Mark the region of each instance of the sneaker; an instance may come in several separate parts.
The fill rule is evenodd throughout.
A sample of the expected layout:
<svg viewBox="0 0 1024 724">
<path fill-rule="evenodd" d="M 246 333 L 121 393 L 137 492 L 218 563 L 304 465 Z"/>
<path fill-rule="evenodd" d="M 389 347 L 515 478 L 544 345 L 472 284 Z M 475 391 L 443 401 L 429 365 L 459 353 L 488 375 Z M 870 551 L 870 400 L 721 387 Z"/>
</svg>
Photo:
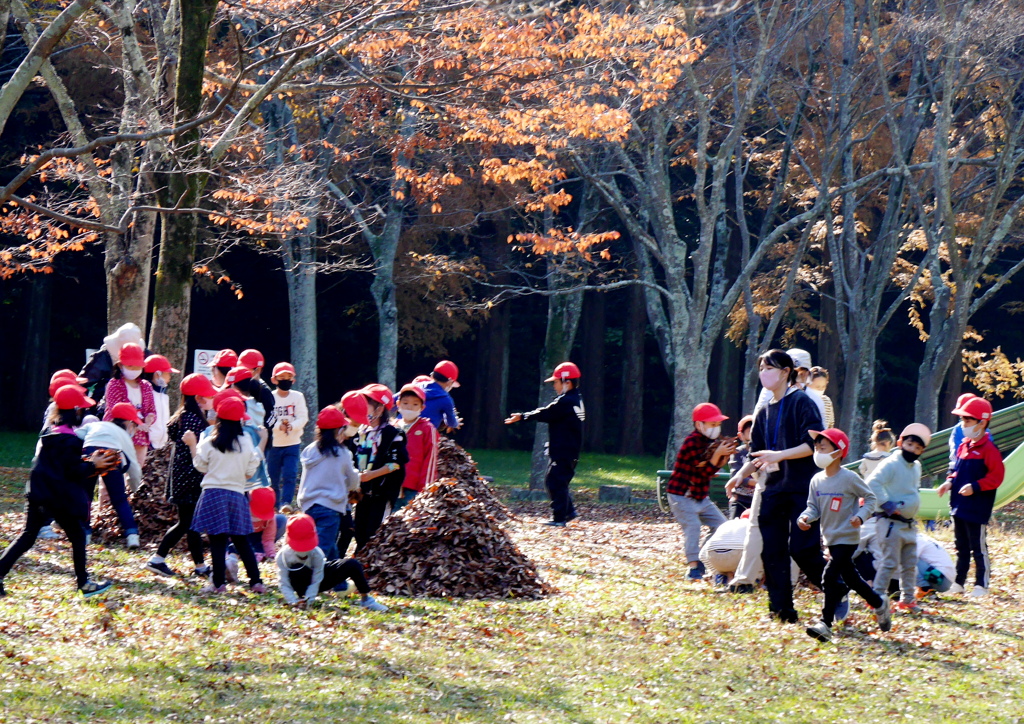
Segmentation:
<svg viewBox="0 0 1024 724">
<path fill-rule="evenodd" d="M 751 594 L 754 592 L 754 588 L 753 584 L 731 584 L 728 589 L 730 593 L 739 594 Z"/>
<path fill-rule="evenodd" d="M 946 592 L 947 594 L 954 595 L 959 595 L 965 593 L 965 589 L 963 585 L 958 583 L 954 583 Z"/>
<path fill-rule="evenodd" d="M 176 572 L 167 565 L 166 562 L 158 562 L 149 561 L 144 567 L 144 569 L 161 576 L 172 577 L 177 576 Z"/>
<path fill-rule="evenodd" d="M 61 536 L 53 530 L 52 525 L 48 525 L 41 528 L 37 536 L 38 539 L 45 540 L 55 540 L 60 538 Z"/>
<path fill-rule="evenodd" d="M 558 521 L 549 521 L 542 524 L 543 526 L 554 527 L 566 527 L 566 523 Z"/>
<path fill-rule="evenodd" d="M 92 537 L 92 533 L 86 533 L 85 538 L 85 543 L 87 546 L 91 544 Z"/>
<path fill-rule="evenodd" d="M 918 612 L 920 608 L 916 601 L 912 602 L 904 602 L 902 601 L 896 604 L 896 609 L 902 612 L 907 612 L 911 613 Z"/>
<path fill-rule="evenodd" d="M 261 582 L 250 585 L 250 589 L 253 593 L 262 595 L 267 592 L 266 586 Z"/>
<path fill-rule="evenodd" d="M 89 598 L 105 591 L 112 587 L 113 584 L 109 581 L 97 581 L 89 580 L 79 589 L 85 598 Z"/>
<path fill-rule="evenodd" d="M 717 587 L 725 587 L 728 581 L 728 577 L 724 574 L 716 574 L 714 577 L 714 585 Z"/>
<path fill-rule="evenodd" d="M 973 598 L 977 598 L 986 596 L 989 594 L 989 590 L 987 588 L 979 586 L 975 586 L 969 595 L 969 597 Z"/>
<path fill-rule="evenodd" d="M 226 585 L 216 586 L 210 581 L 200 589 L 199 594 L 202 595 L 212 595 L 221 594 L 226 591 Z"/>
<path fill-rule="evenodd" d="M 201 578 L 206 578 L 210 576 L 212 572 L 212 567 L 209 565 L 202 565 L 204 566 L 195 567 L 192 573 L 193 576 Z"/>
<path fill-rule="evenodd" d="M 688 578 L 691 580 L 702 580 L 706 572 L 706 568 L 703 562 L 698 562 L 697 566 L 689 568 Z"/>
<path fill-rule="evenodd" d="M 368 596 L 364 599 L 362 599 L 355 604 L 359 606 L 375 612 L 385 613 L 389 611 L 389 608 L 378 602 L 371 596 Z"/>
<path fill-rule="evenodd" d="M 138 549 L 140 546 L 140 539 L 138 534 L 130 534 L 126 536 L 126 543 L 128 549 Z"/>
<path fill-rule="evenodd" d="M 226 561 L 226 581 L 230 583 L 239 583 L 238 575 L 239 561 L 237 556 L 232 554 L 227 556 Z"/>
<path fill-rule="evenodd" d="M 887 596 L 882 596 L 882 605 L 875 609 L 876 620 L 877 620 L 880 630 L 887 633 L 891 628 L 891 611 L 890 602 Z"/>
<path fill-rule="evenodd" d="M 835 621 L 845 621 L 849 615 L 850 611 L 850 605 L 849 596 L 848 594 L 842 598 L 837 607 L 835 613 Z"/>
<path fill-rule="evenodd" d="M 806 633 L 811 637 L 822 642 L 827 642 L 831 641 L 832 635 L 831 627 L 822 621 L 818 621 L 818 622 L 806 628 Z"/>
</svg>

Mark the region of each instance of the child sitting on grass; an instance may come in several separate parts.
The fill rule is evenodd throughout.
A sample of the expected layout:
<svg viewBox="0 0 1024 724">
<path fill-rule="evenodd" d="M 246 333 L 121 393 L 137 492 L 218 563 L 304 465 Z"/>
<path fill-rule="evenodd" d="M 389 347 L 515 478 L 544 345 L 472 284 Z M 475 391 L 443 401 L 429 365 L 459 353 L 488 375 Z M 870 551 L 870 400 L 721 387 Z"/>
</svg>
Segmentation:
<svg viewBox="0 0 1024 724">
<path fill-rule="evenodd" d="M 824 604 L 820 621 L 806 628 L 808 636 L 824 642 L 830 641 L 832 636 L 831 627 L 840 603 L 850 588 L 856 591 L 874 609 L 881 631 L 888 631 L 891 624 L 891 615 L 887 597 L 876 593 L 860 576 L 852 559 L 859 543 L 859 528 L 874 509 L 875 497 L 870 488 L 854 472 L 841 468 L 841 461 L 849 451 L 848 435 L 833 427 L 822 432 L 808 431 L 815 441 L 814 463 L 823 470 L 811 478 L 806 510 L 798 517 L 797 524 L 802 531 L 810 530 L 813 522 L 820 519 L 820 530 L 830 557 L 823 574 Z M 858 507 L 861 497 L 865 502 Z"/>
<path fill-rule="evenodd" d="M 337 588 L 348 579 L 352 580 L 361 596 L 357 605 L 376 612 L 387 612 L 388 608 L 372 597 L 361 564 L 353 558 L 326 561 L 323 551 L 319 548 L 316 524 L 310 515 L 300 514 L 294 516 L 288 521 L 284 545 L 278 553 L 276 560 L 278 569 L 280 589 L 288 605 L 304 608 L 315 600 L 320 590 Z"/>
</svg>

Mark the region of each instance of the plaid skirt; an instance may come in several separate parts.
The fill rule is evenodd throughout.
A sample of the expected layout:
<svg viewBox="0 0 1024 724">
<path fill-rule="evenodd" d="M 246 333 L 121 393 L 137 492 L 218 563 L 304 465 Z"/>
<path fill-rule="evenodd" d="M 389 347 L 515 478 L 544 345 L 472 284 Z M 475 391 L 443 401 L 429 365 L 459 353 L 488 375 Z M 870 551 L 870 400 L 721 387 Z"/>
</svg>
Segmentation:
<svg viewBox="0 0 1024 724">
<path fill-rule="evenodd" d="M 193 531 L 210 535 L 246 535 L 253 532 L 250 510 L 246 496 L 238 492 L 224 489 L 210 488 L 203 490 L 199 498 L 191 527 Z"/>
</svg>

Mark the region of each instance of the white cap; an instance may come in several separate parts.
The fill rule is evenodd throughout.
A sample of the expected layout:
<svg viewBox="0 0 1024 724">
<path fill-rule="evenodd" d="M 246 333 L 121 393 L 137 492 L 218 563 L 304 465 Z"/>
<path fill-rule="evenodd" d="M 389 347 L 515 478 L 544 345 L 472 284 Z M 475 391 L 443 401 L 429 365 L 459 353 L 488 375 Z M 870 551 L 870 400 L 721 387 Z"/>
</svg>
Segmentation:
<svg viewBox="0 0 1024 724">
<path fill-rule="evenodd" d="M 797 369 L 798 368 L 805 368 L 809 370 L 812 366 L 811 354 L 805 350 L 797 348 L 794 348 L 787 351 L 787 353 L 792 359 Z"/>
</svg>

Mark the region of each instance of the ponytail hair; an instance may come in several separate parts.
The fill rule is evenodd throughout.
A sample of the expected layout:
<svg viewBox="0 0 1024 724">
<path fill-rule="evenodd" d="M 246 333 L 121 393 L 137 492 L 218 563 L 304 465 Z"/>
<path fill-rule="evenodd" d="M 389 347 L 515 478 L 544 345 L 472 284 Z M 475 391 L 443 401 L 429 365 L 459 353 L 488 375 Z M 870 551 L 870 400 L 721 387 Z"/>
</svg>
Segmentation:
<svg viewBox="0 0 1024 724">
<path fill-rule="evenodd" d="M 227 420 L 218 418 L 213 436 L 212 444 L 214 448 L 223 453 L 241 450 L 241 444 L 236 441 L 244 434 L 241 421 Z"/>
<path fill-rule="evenodd" d="M 889 427 L 887 421 L 880 419 L 873 422 L 870 441 L 872 445 L 893 445 L 896 439 L 892 431 Z"/>
</svg>

